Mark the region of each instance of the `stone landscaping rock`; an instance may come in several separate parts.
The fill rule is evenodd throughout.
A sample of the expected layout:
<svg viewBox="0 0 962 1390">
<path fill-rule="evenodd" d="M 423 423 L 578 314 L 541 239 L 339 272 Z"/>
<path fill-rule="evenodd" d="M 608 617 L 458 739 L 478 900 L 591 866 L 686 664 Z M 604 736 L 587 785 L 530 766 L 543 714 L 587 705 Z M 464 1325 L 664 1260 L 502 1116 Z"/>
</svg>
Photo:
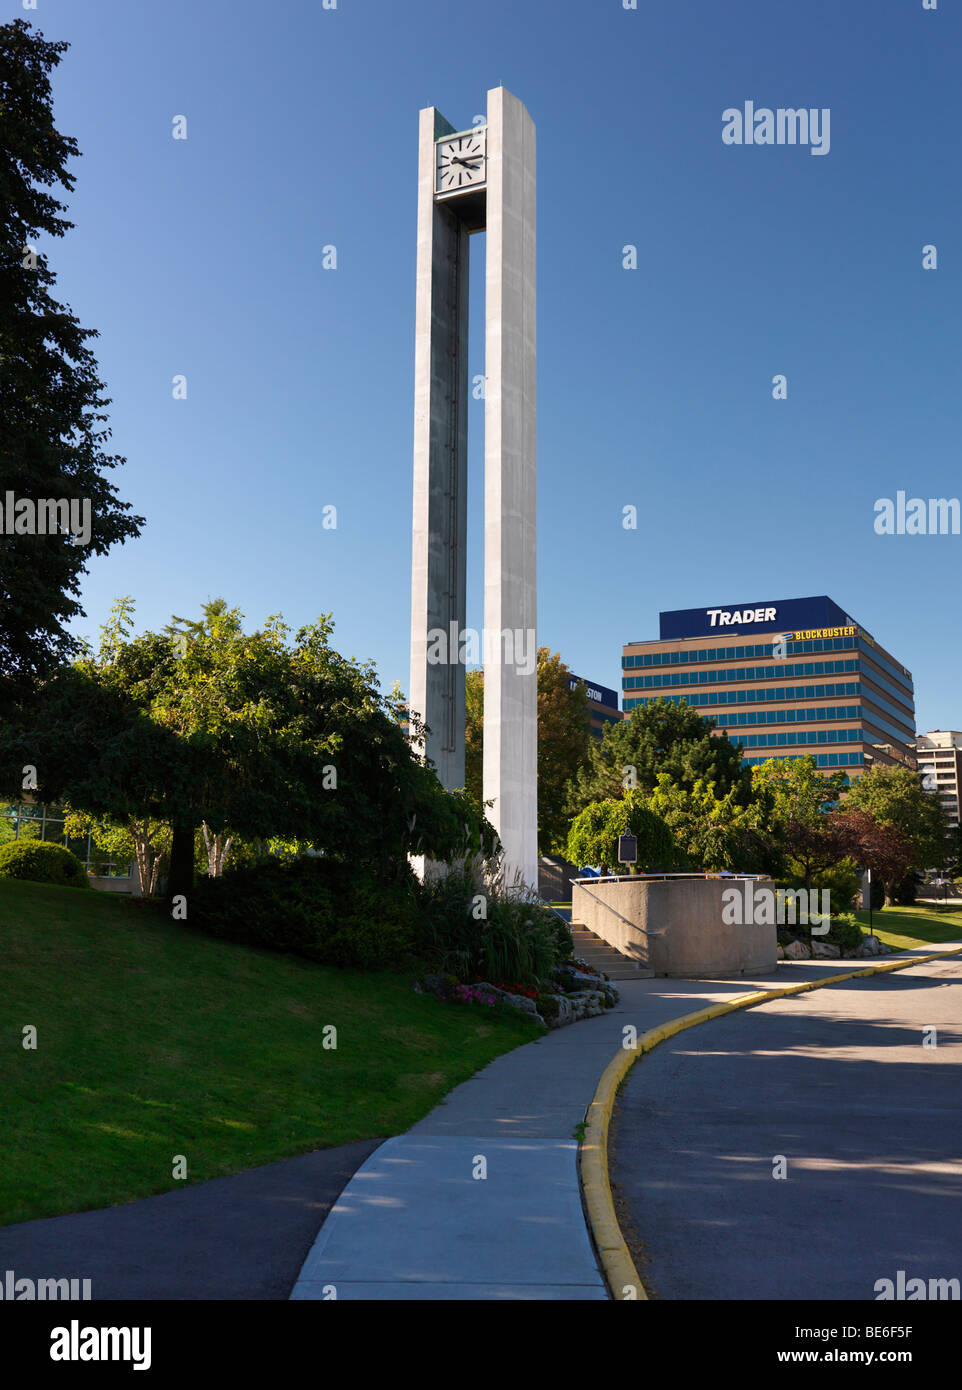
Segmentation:
<svg viewBox="0 0 962 1390">
<path fill-rule="evenodd" d="M 785 949 L 784 954 L 786 958 L 796 960 L 811 958 L 811 952 L 809 946 L 805 943 L 801 941 L 793 939 Z"/>
<path fill-rule="evenodd" d="M 557 1018 L 548 1021 L 548 1026 L 557 1028 L 568 1024 L 575 1021 L 575 1014 L 572 1006 L 569 1000 L 566 996 L 555 996 L 558 1000 L 560 1006 Z"/>
<path fill-rule="evenodd" d="M 590 1017 L 599 1015 L 605 1010 L 605 1000 L 603 992 L 599 990 L 584 990 L 566 996 L 577 1017 Z"/>
<path fill-rule="evenodd" d="M 563 967 L 557 974 L 568 984 L 572 984 L 583 989 L 596 989 L 601 987 L 604 982 L 600 976 L 580 971 L 573 967 Z"/>
<path fill-rule="evenodd" d="M 784 959 L 785 955 L 785 950 L 782 944 L 778 942 L 777 947 L 777 959 Z"/>
<path fill-rule="evenodd" d="M 863 939 L 862 943 L 857 952 L 858 956 L 862 958 L 867 958 L 876 956 L 881 953 L 880 949 L 882 944 L 877 936 L 873 935 L 868 935 Z"/>
<path fill-rule="evenodd" d="M 839 947 L 829 942 L 813 941 L 812 946 L 812 955 L 814 958 L 837 959 L 841 957 L 841 951 Z"/>
<path fill-rule="evenodd" d="M 526 996 L 511 993 L 501 989 L 487 982 L 482 982 L 475 987 L 480 991 L 506 1003 L 534 1015 L 538 1014 L 536 1002 Z"/>
<path fill-rule="evenodd" d="M 557 1006 L 557 1015 L 542 1016 L 535 1000 L 502 989 L 488 982 L 481 982 L 472 987 L 487 1001 L 499 1001 L 528 1013 L 548 1028 L 558 1028 L 587 1017 L 599 1016 L 608 1008 L 613 1008 L 620 998 L 618 990 L 606 980 L 601 982 L 597 977 L 587 977 L 578 972 L 570 972 L 582 979 L 589 979 L 590 987 L 566 993 L 543 992 L 541 999 L 552 999 Z M 443 999 L 449 998 L 451 993 L 451 979 L 441 974 L 429 974 L 412 986 L 416 992 L 422 993 L 426 991 Z"/>
</svg>

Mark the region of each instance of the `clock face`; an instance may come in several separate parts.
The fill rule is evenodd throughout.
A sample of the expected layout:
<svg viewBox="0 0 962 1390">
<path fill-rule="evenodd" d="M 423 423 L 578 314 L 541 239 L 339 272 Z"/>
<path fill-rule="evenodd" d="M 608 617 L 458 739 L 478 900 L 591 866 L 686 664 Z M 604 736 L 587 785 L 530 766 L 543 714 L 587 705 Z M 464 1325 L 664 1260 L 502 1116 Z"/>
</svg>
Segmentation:
<svg viewBox="0 0 962 1390">
<path fill-rule="evenodd" d="M 436 150 L 436 174 L 435 189 L 438 194 L 454 193 L 468 189 L 484 183 L 486 178 L 485 133 L 483 129 L 437 142 Z"/>
</svg>

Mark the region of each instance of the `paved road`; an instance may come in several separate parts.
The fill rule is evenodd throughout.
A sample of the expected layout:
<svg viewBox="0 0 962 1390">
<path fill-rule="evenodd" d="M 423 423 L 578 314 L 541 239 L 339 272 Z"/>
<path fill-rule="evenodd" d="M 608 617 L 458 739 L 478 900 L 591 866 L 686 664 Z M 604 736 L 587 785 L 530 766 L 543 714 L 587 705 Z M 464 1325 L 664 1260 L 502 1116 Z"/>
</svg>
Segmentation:
<svg viewBox="0 0 962 1390">
<path fill-rule="evenodd" d="M 92 1300 L 187 1299 L 251 1300 L 287 1299 L 323 1219 L 354 1172 L 380 1143 L 377 1139 L 319 1151 L 112 1208 L 0 1227 L 0 1276 L 9 1268 L 20 1278 L 90 1278 Z"/>
<path fill-rule="evenodd" d="M 654 979 L 618 982 L 621 998 L 616 1009 L 560 1030 L 502 1056 L 453 1091 L 406 1134 L 390 1140 L 355 1174 L 320 1231 L 291 1297 L 318 1300 L 336 1289 L 338 1299 L 602 1300 L 607 1296 L 583 1220 L 575 1157 L 575 1134 L 593 1097 L 600 1075 L 622 1044 L 626 1024 L 640 1035 L 661 1022 L 763 986 L 829 978 L 852 968 L 852 962 L 783 962 L 768 980 L 705 981 Z M 485 1161 L 486 1178 L 475 1175 L 478 1159 Z"/>
<path fill-rule="evenodd" d="M 664 1043 L 634 1067 L 622 1092 L 611 1156 L 613 1174 L 643 1248 L 640 1269 L 657 1297 L 668 1299 L 874 1299 L 877 1279 L 962 1277 L 962 961 L 955 959 L 822 989 L 714 1020 Z M 787 1179 L 773 1179 L 774 1156 L 787 1158 Z M 936 1049 L 922 1047 L 923 1029 L 937 1027 Z"/>
</svg>

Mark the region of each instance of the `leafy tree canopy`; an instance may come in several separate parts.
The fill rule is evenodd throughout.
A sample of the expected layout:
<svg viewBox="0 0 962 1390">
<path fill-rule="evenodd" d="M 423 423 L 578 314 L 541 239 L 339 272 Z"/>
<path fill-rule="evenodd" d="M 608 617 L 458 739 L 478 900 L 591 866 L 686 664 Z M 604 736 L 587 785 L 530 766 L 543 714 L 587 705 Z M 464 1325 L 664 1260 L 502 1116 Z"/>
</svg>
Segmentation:
<svg viewBox="0 0 962 1390">
<path fill-rule="evenodd" d="M 676 848 L 668 825 L 646 802 L 642 791 L 630 791 L 621 799 L 610 798 L 590 804 L 573 821 L 567 840 L 567 858 L 577 866 L 596 866 L 618 873 L 669 869 L 676 861 Z M 637 863 L 631 870 L 621 867 L 618 860 L 618 840 L 627 831 L 637 837 Z"/>
<path fill-rule="evenodd" d="M 922 869 L 941 866 L 951 854 L 951 840 L 948 820 L 936 795 L 924 789 L 918 773 L 906 767 L 877 765 L 868 769 L 854 784 L 846 799 L 846 809 L 868 811 L 881 825 L 890 826 L 901 832 L 911 844 L 913 853 L 912 867 Z"/>
<path fill-rule="evenodd" d="M 389 874 L 405 869 L 408 852 L 446 859 L 466 850 L 489 850 L 495 834 L 466 793 L 445 793 L 433 769 L 418 760 L 401 725 L 406 713 L 399 691 L 383 697 L 372 665 L 345 659 L 329 644 L 332 624 L 328 615 L 290 635 L 281 617 L 273 616 L 258 632 L 244 633 L 240 612 L 215 599 L 196 622 L 176 619 L 165 632 L 131 636 L 132 602 L 120 600 L 102 634 L 101 647 L 55 675 L 26 707 L 19 727 L 0 732 L 0 774 L 6 787 L 16 786 L 23 764 L 36 765 L 42 798 L 67 801 L 77 811 L 121 820 L 160 821 L 194 831 L 204 823 L 214 835 L 230 830 L 251 838 L 277 837 L 305 841 L 329 855 Z"/>
<path fill-rule="evenodd" d="M 719 798 L 734 792 L 737 804 L 747 805 L 751 799 L 751 772 L 741 766 L 742 746 L 712 732 L 715 722 L 705 718 L 693 707 L 658 697 L 646 707 L 637 707 L 626 720 L 609 725 L 601 741 L 592 740 L 585 765 L 574 775 L 568 807 L 572 815 L 592 801 L 623 796 L 626 790 L 636 787 L 649 794 L 657 787 L 659 776 L 665 773 L 674 784 L 691 791 L 697 782 L 713 785 Z"/>
<path fill-rule="evenodd" d="M 711 872 L 726 870 L 734 872 L 774 872 L 780 857 L 756 805 L 742 806 L 739 801 L 740 788 L 734 787 L 719 797 L 714 784 L 698 779 L 690 789 L 674 781 L 668 773 L 660 773 L 656 787 L 648 798 L 648 805 L 668 826 L 680 851 L 691 868 Z"/>
</svg>

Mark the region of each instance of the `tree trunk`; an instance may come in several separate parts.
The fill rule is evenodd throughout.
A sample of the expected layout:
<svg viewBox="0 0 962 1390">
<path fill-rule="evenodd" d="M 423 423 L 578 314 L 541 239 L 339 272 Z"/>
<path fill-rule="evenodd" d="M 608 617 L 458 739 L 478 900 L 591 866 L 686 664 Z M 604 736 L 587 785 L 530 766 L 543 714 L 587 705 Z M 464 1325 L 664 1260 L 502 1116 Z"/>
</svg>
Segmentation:
<svg viewBox="0 0 962 1390">
<path fill-rule="evenodd" d="M 152 891 L 152 885 L 150 843 L 146 831 L 147 821 L 144 821 L 143 828 L 135 819 L 131 818 L 131 825 L 135 846 L 136 858 L 140 883 L 140 892 L 142 896 L 149 897 Z"/>
<path fill-rule="evenodd" d="M 188 896 L 192 892 L 194 877 L 194 846 L 195 826 L 175 826 L 173 828 L 171 845 L 169 870 L 166 896 L 169 900 L 178 895 Z"/>
<path fill-rule="evenodd" d="M 232 837 L 226 836 L 221 832 L 211 836 L 206 821 L 201 823 L 208 857 L 208 871 L 210 877 L 215 878 L 222 875 L 226 856 L 232 842 Z"/>
</svg>

